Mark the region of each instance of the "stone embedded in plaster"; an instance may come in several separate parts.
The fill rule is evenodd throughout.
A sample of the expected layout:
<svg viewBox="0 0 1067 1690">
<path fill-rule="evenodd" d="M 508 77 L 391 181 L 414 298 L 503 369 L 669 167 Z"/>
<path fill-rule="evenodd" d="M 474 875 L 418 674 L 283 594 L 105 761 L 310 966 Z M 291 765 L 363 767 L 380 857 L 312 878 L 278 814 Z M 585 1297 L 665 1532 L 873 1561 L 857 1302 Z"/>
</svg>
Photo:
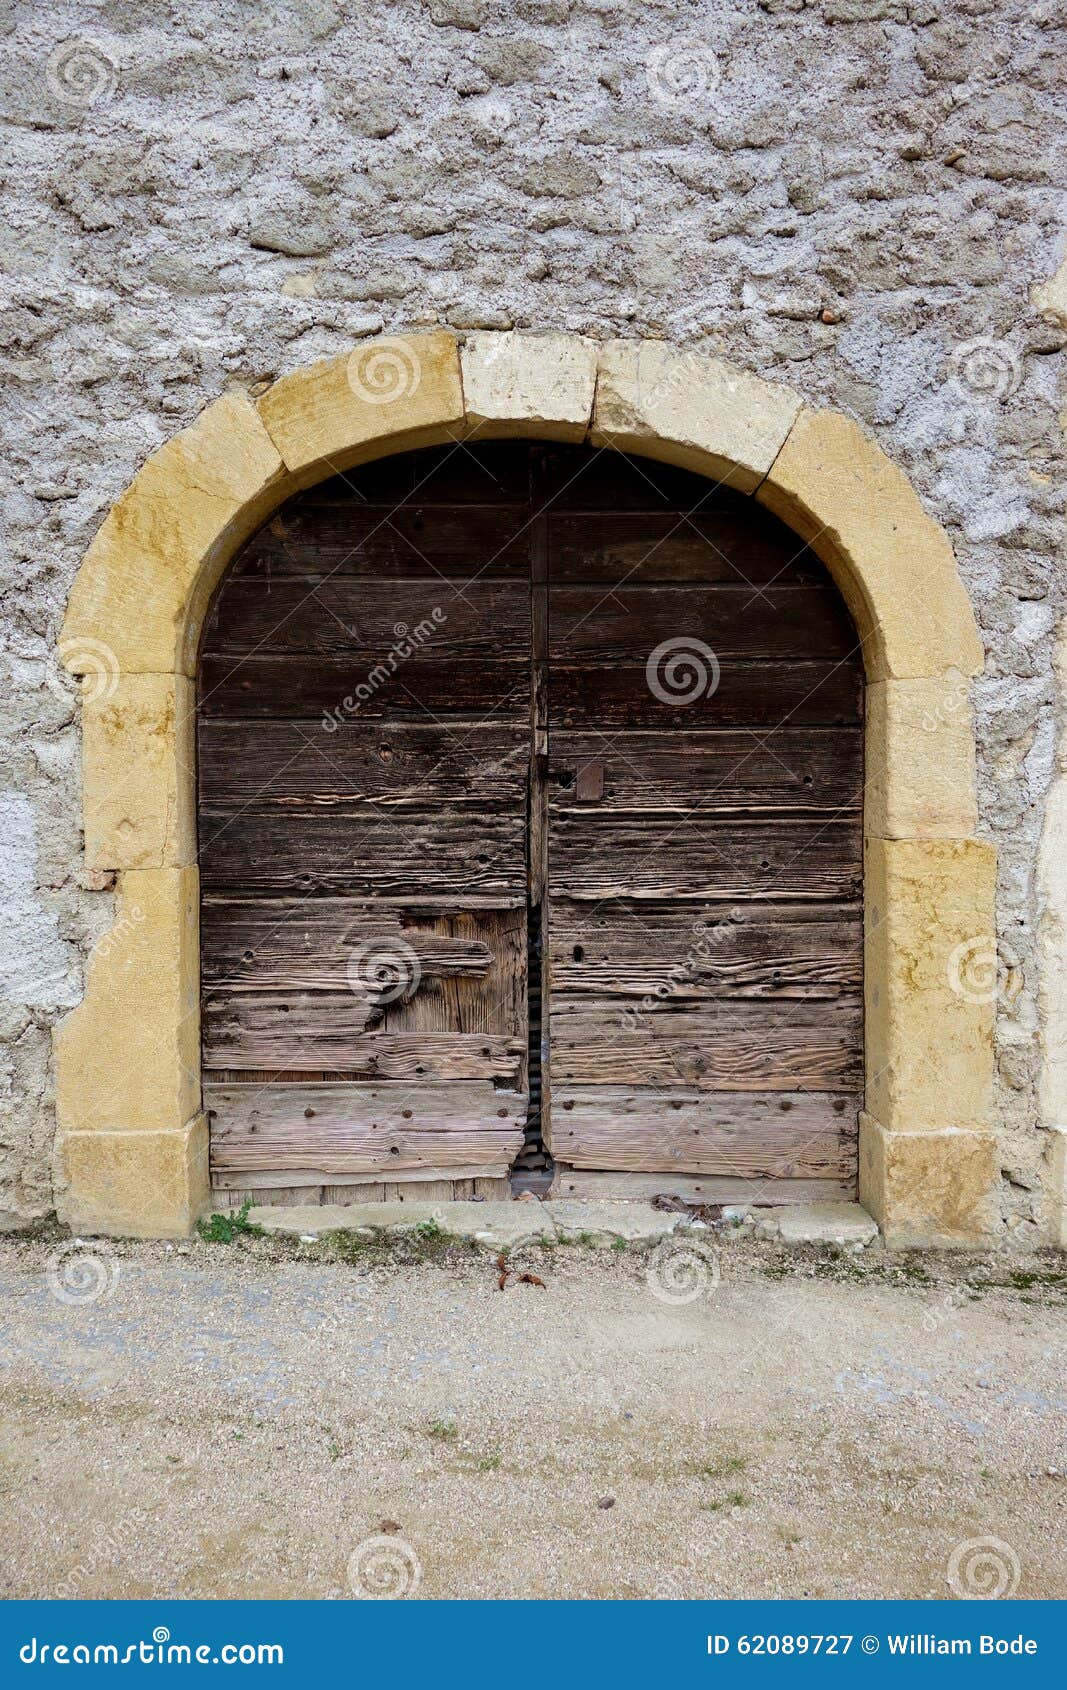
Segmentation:
<svg viewBox="0 0 1067 1690">
<path fill-rule="evenodd" d="M 170 1131 L 95 1131 L 71 1133 L 61 1137 L 58 1148 L 60 1192 L 57 1198 L 57 1213 L 75 1232 L 146 1238 L 187 1237 L 210 1202 L 208 1129 L 205 1115 L 199 1115 L 182 1128 Z"/>
<path fill-rule="evenodd" d="M 1067 1126 L 1056 1125 L 1049 1128 L 1045 1160 L 1047 1171 L 1046 1187 L 1047 1229 L 1050 1243 L 1061 1249 L 1067 1249 Z"/>
<path fill-rule="evenodd" d="M 989 1123 L 991 1105 L 994 1007 L 997 979 L 994 909 L 996 858 L 994 847 L 982 840 L 884 840 L 868 837 L 865 847 L 865 1033 L 866 1107 L 889 1131 L 928 1132 L 949 1128 L 983 1128 Z"/>
<path fill-rule="evenodd" d="M 467 429 L 480 438 L 541 437 L 581 442 L 590 423 L 596 384 L 598 350 L 595 342 L 574 335 L 483 332 L 469 335 L 460 351 Z"/>
<path fill-rule="evenodd" d="M 120 876 L 115 924 L 90 953 L 84 1000 L 56 1029 L 57 1116 L 60 1133 L 178 1131 L 200 1109 L 199 988 L 199 879 L 196 867 L 127 871 Z"/>
<path fill-rule="evenodd" d="M 905 475 L 855 423 L 838 413 L 802 410 L 756 497 L 812 545 L 829 567 L 847 603 L 862 641 L 869 680 L 938 677 L 954 669 L 966 677 L 981 672 L 985 658 L 977 626 L 947 535 L 922 506 Z"/>
<path fill-rule="evenodd" d="M 911 1132 L 890 1131 L 866 1112 L 860 1116 L 859 1183 L 860 1200 L 879 1223 L 890 1247 L 927 1247 L 971 1245 L 988 1242 L 997 1224 L 995 1199 L 998 1164 L 995 1139 L 991 1132 L 948 1128 Z"/>
<path fill-rule="evenodd" d="M 302 487 L 374 458 L 461 437 L 464 415 L 458 344 L 452 333 L 435 332 L 423 335 L 386 337 L 360 342 L 352 352 L 293 372 L 274 383 L 258 402 L 259 415 L 297 484 Z"/>
<path fill-rule="evenodd" d="M 181 675 L 123 674 L 111 694 L 88 699 L 83 710 L 84 813 L 86 866 L 104 870 L 143 869 L 184 866 L 197 863 L 193 682 Z"/>
<path fill-rule="evenodd" d="M 717 358 L 654 341 L 616 340 L 602 346 L 591 439 L 594 444 L 647 455 L 685 467 L 746 492 L 753 491 L 770 467 L 800 409 L 800 399 L 790 388 L 769 383 Z"/>
<path fill-rule="evenodd" d="M 970 838 L 977 827 L 973 720 L 968 679 L 958 673 L 934 679 L 878 681 L 866 688 L 865 831 L 870 838 Z"/>
<path fill-rule="evenodd" d="M 279 456 L 248 398 L 231 392 L 210 405 L 197 421 L 153 454 L 111 510 L 93 542 L 74 582 L 60 639 L 59 654 L 67 668 L 75 674 L 194 673 L 203 615 L 222 570 L 238 547 L 284 497 L 291 484 Z"/>
</svg>

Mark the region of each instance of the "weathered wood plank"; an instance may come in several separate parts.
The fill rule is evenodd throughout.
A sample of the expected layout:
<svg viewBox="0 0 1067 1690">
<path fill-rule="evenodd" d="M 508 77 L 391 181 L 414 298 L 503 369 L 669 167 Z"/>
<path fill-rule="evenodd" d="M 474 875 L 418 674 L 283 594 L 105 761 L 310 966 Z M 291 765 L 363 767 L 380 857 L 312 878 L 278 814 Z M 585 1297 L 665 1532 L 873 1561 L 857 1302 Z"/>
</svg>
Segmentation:
<svg viewBox="0 0 1067 1690">
<path fill-rule="evenodd" d="M 316 807 L 356 813 L 367 802 L 385 810 L 426 807 L 433 802 L 472 807 L 523 803 L 529 757 L 528 734 L 522 725 L 480 724 L 460 730 L 442 724 L 376 723 L 347 720 L 331 724 L 280 719 L 270 721 L 206 720 L 199 736 L 199 789 L 202 804 L 223 811 L 244 806 L 291 808 L 295 826 L 305 813 L 296 801 L 310 799 Z"/>
<path fill-rule="evenodd" d="M 849 919 L 775 919 L 779 912 L 770 908 L 764 921 L 754 919 L 751 905 L 716 913 L 705 908 L 695 915 L 683 907 L 656 911 L 652 919 L 610 902 L 590 910 L 566 901 L 556 906 L 552 928 L 552 979 L 562 994 L 593 994 L 611 1011 L 610 999 L 628 1000 L 613 1007 L 616 1014 L 648 997 L 685 1001 L 720 997 L 733 999 L 858 998 L 863 988 L 863 924 L 858 914 Z"/>
<path fill-rule="evenodd" d="M 612 898 L 757 900 L 818 899 L 845 901 L 859 897 L 862 873 L 862 838 L 859 817 L 848 820 L 784 821 L 773 827 L 705 816 L 685 818 L 606 811 L 592 804 L 570 812 L 553 809 L 550 868 L 551 896 L 583 901 Z"/>
<path fill-rule="evenodd" d="M 747 660 L 805 656 L 844 659 L 858 653 L 859 639 L 835 588 L 777 582 L 764 599 L 746 585 L 684 586 L 658 582 L 653 586 L 552 586 L 550 596 L 550 661 L 613 663 L 647 659 L 660 644 L 689 636 L 711 647 L 721 664 L 735 658 Z M 664 713 L 678 711 L 673 702 L 662 706 Z"/>
<path fill-rule="evenodd" d="M 603 764 L 605 785 L 602 807 L 606 809 L 712 814 L 777 813 L 797 816 L 860 813 L 863 799 L 863 749 L 861 727 L 824 730 L 784 728 L 768 732 L 686 731 L 680 723 L 674 731 L 610 734 L 559 730 L 553 735 L 549 774 L 553 803 L 559 813 L 578 806 L 573 773 L 591 759 Z"/>
<path fill-rule="evenodd" d="M 512 655 L 526 661 L 529 649 L 529 594 L 525 584 L 478 580 L 449 585 L 431 577 L 423 580 L 363 581 L 337 573 L 307 580 L 279 579 L 268 583 L 236 576 L 223 587 L 207 630 L 207 642 L 215 655 L 252 653 L 267 645 L 273 654 L 343 654 L 355 669 L 370 668 L 381 655 L 397 647 L 401 663 L 416 654 L 424 661 L 468 660 Z"/>
<path fill-rule="evenodd" d="M 373 812 L 360 820 L 309 810 L 298 827 L 284 814 L 200 808 L 201 883 L 205 890 L 313 895 L 324 892 L 396 902 L 471 893 L 502 900 L 508 894 L 525 901 L 526 881 L 525 804 L 520 813 L 509 807 L 485 808 L 475 819 L 443 808 L 395 817 Z"/>
<path fill-rule="evenodd" d="M 486 1082 L 480 1084 L 423 1086 L 346 1083 L 205 1088 L 205 1105 L 212 1113 L 211 1149 L 213 1178 L 225 1172 L 259 1170 L 281 1175 L 298 1168 L 333 1177 L 359 1172 L 380 1173 L 390 1180 L 401 1169 L 445 1169 L 507 1161 L 520 1146 L 527 1099 L 519 1093 L 499 1091 Z"/>
<path fill-rule="evenodd" d="M 352 501 L 317 504 L 280 512 L 244 552 L 233 573 L 266 582 L 285 578 L 314 578 L 336 573 L 362 577 L 438 579 L 443 576 L 460 581 L 510 576 L 526 578 L 528 569 L 525 507 L 407 504 L 384 508 Z"/>
<path fill-rule="evenodd" d="M 749 1178 L 831 1178 L 843 1181 L 855 1178 L 857 1117 L 862 1100 L 859 1095 L 803 1092 L 711 1092 L 680 1088 L 655 1090 L 616 1086 L 576 1087 L 559 1084 L 552 1126 L 552 1153 L 574 1167 L 627 1169 L 637 1171 L 673 1168 L 688 1174 L 724 1174 Z"/>
<path fill-rule="evenodd" d="M 525 941 L 525 912 L 516 910 L 443 913 L 426 906 L 403 906 L 341 898 L 307 899 L 231 898 L 211 893 L 203 899 L 201 919 L 202 979 L 207 992 L 351 992 L 371 1009 L 381 1007 L 386 993 L 390 1010 L 403 1007 L 391 997 L 397 980 L 403 978 L 421 991 L 442 980 L 457 977 L 465 982 L 463 1005 L 470 1007 L 481 997 L 495 1014 L 497 1031 L 518 1025 L 505 1017 L 516 1010 L 504 991 L 505 980 L 521 971 Z M 490 1030 L 493 1020 L 456 1030 Z"/>
<path fill-rule="evenodd" d="M 856 1180 L 818 1179 L 749 1179 L 719 1175 L 695 1177 L 672 1170 L 657 1172 L 593 1171 L 557 1165 L 550 1196 L 599 1201 L 609 1200 L 648 1201 L 659 1195 L 673 1196 L 701 1204 L 751 1205 L 761 1207 L 855 1198 Z"/>
<path fill-rule="evenodd" d="M 673 713 L 685 731 L 736 726 L 755 729 L 814 726 L 855 726 L 862 707 L 863 670 L 858 659 L 814 661 L 799 657 L 792 661 L 732 660 L 722 666 L 717 687 Z M 644 662 L 609 666 L 592 664 L 563 657 L 552 661 L 549 716 L 553 728 L 663 729 L 673 712 L 649 690 Z"/>
<path fill-rule="evenodd" d="M 753 521 L 753 501 L 740 499 L 729 508 L 643 512 L 610 510 L 548 513 L 551 572 L 553 583 L 600 583 L 636 585 L 653 581 L 702 583 L 723 582 L 766 590 L 784 577 L 791 582 L 826 583 L 826 568 L 792 533 L 777 524 L 764 526 Z M 757 597 L 757 607 L 766 601 Z"/>
<path fill-rule="evenodd" d="M 787 1014 L 745 1003 L 660 1004 L 631 1025 L 620 1015 L 617 1034 L 611 1028 L 611 1016 L 587 1000 L 575 999 L 578 1009 L 554 996 L 550 1026 L 555 1084 L 619 1084 L 629 1086 L 687 1086 L 716 1091 L 856 1091 L 862 1083 L 861 1017 L 857 1005 L 796 1002 Z"/>
<path fill-rule="evenodd" d="M 384 1186 L 379 1182 L 369 1182 L 366 1172 L 331 1173 L 329 1186 L 321 1188 L 322 1174 L 309 1169 L 287 1169 L 286 1177 L 292 1188 L 308 1195 L 285 1200 L 292 1201 L 353 1203 L 384 1200 Z M 390 1183 L 417 1185 L 424 1180 L 448 1179 L 454 1181 L 507 1180 L 508 1163 L 503 1160 L 444 1169 L 421 1167 L 389 1170 Z M 257 1193 L 276 1178 L 269 1171 L 233 1170 L 213 1170 L 213 1189 L 223 1192 L 234 1190 Z M 254 1202 L 278 1201 L 273 1197 L 255 1195 Z M 309 1195 L 319 1189 L 322 1194 L 318 1196 Z"/>
<path fill-rule="evenodd" d="M 479 723 L 491 714 L 496 722 L 527 723 L 529 704 L 529 662 L 518 658 L 487 657 L 479 661 L 442 664 L 427 655 L 398 660 L 388 650 L 360 656 L 334 657 L 261 653 L 243 656 L 221 655 L 208 648 L 201 659 L 199 712 L 203 718 L 273 718 L 317 721 L 339 717 L 361 722 L 426 722 L 436 719 Z"/>
<path fill-rule="evenodd" d="M 203 1058 L 206 1068 L 315 1072 L 330 1069 L 358 1077 L 420 1080 L 493 1079 L 516 1082 L 526 1049 L 519 1035 L 488 1032 L 364 1031 L 368 1023 L 362 1005 L 351 996 L 223 992 L 205 997 L 202 1014 Z"/>
</svg>

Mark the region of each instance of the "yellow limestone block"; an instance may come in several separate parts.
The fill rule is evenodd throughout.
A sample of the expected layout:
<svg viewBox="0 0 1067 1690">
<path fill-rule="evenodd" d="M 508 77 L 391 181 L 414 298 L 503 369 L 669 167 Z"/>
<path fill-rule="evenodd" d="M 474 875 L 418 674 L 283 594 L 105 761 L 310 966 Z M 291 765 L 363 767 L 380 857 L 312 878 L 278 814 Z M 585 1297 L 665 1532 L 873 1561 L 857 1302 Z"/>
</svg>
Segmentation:
<svg viewBox="0 0 1067 1690">
<path fill-rule="evenodd" d="M 194 867 L 127 871 L 120 878 L 115 925 L 95 946 L 88 962 L 85 997 L 56 1030 L 57 1114 L 60 1132 L 180 1130 L 200 1109 L 199 1048 L 198 872 Z"/>
<path fill-rule="evenodd" d="M 937 677 L 954 668 L 966 677 L 980 672 L 985 657 L 970 602 L 957 572 L 949 538 L 920 503 L 906 476 L 853 421 L 836 413 L 803 410 L 756 496 L 811 544 L 828 565 L 845 598 L 862 641 L 868 679 Z"/>
<path fill-rule="evenodd" d="M 87 697 L 83 712 L 85 860 L 90 868 L 113 870 L 184 866 L 196 863 L 194 714 L 193 683 L 182 675 L 123 674 L 112 689 Z"/>
<path fill-rule="evenodd" d="M 462 378 L 468 430 L 477 437 L 540 437 L 574 441 L 584 440 L 591 418 L 597 373 L 597 346 L 593 341 L 572 335 L 483 332 L 468 336 L 461 351 Z"/>
<path fill-rule="evenodd" d="M 210 1202 L 207 1121 L 201 1114 L 181 1130 L 148 1132 L 76 1132 L 62 1137 L 59 1144 L 60 1193 L 56 1204 L 59 1215 L 75 1232 L 148 1238 L 187 1237 Z"/>
<path fill-rule="evenodd" d="M 995 1140 L 989 1132 L 946 1129 L 929 1132 L 890 1132 L 865 1113 L 860 1118 L 860 1199 L 879 1223 L 890 1246 L 938 1246 L 976 1244 L 991 1237 L 996 1225 L 995 1191 L 998 1171 Z"/>
<path fill-rule="evenodd" d="M 72 589 L 59 646 L 60 660 L 74 674 L 194 673 L 202 621 L 212 591 L 233 553 L 282 499 L 291 485 L 278 454 L 247 397 L 230 393 L 214 403 L 189 427 L 155 453 L 114 505 L 86 555 Z"/>
<path fill-rule="evenodd" d="M 458 343 L 452 334 L 439 330 L 428 334 L 379 338 L 359 343 L 351 352 L 280 378 L 257 402 L 265 426 L 299 485 L 306 486 L 364 461 L 462 436 L 464 413 Z"/>
<path fill-rule="evenodd" d="M 865 830 L 868 836 L 886 838 L 971 838 L 977 826 L 974 737 L 969 681 L 958 672 L 934 679 L 894 680 L 869 683 L 866 694 Z"/>
<path fill-rule="evenodd" d="M 602 347 L 592 433 L 592 443 L 647 455 L 688 468 L 744 491 L 752 491 L 768 471 L 801 407 L 799 397 L 786 387 L 768 383 L 724 361 L 700 352 L 684 352 L 664 342 L 615 340 Z"/>
<path fill-rule="evenodd" d="M 866 898 L 865 995 L 866 1101 L 870 1113 L 892 1132 L 988 1126 L 991 1103 L 994 1004 L 997 987 L 997 958 L 994 927 L 995 850 L 983 840 L 867 840 L 865 855 Z"/>
</svg>

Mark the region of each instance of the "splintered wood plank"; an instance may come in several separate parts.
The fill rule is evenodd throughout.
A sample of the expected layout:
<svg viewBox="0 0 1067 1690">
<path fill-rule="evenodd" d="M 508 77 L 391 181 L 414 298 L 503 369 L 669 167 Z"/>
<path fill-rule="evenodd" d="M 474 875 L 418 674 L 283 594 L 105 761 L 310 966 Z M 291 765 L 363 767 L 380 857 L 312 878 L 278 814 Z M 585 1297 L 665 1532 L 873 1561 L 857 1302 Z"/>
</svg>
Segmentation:
<svg viewBox="0 0 1067 1690">
<path fill-rule="evenodd" d="M 837 907 L 814 906 L 753 912 L 751 906 L 717 909 L 708 906 L 695 913 L 685 906 L 657 908 L 651 916 L 626 905 L 604 904 L 590 909 L 562 900 L 554 911 L 551 948 L 553 981 L 560 994 L 590 994 L 618 1012 L 639 1009 L 641 1000 L 860 998 L 863 973 L 863 933 L 860 912 L 841 918 Z"/>
<path fill-rule="evenodd" d="M 605 666 L 563 656 L 552 662 L 549 718 L 553 728 L 663 729 L 672 722 L 681 731 L 738 726 L 753 729 L 813 726 L 853 726 L 861 719 L 863 672 L 859 658 L 812 661 L 802 655 L 791 662 L 733 659 L 721 666 L 717 687 L 675 710 L 650 691 L 645 661 Z"/>
<path fill-rule="evenodd" d="M 529 706 L 529 671 L 526 659 L 489 657 L 476 661 L 440 663 L 424 651 L 406 660 L 388 650 L 341 657 L 269 654 L 223 655 L 206 648 L 201 661 L 199 711 L 202 718 L 272 718 L 312 721 L 347 719 L 358 722 L 430 722 L 439 718 L 478 723 L 491 714 L 496 721 L 527 722 Z"/>
<path fill-rule="evenodd" d="M 268 1086 L 205 1086 L 205 1107 L 212 1113 L 211 1152 L 213 1177 L 237 1171 L 269 1171 L 280 1177 L 290 1170 L 313 1171 L 322 1177 L 364 1172 L 393 1178 L 400 1169 L 444 1169 L 508 1161 L 521 1144 L 527 1099 L 521 1093 L 498 1091 L 490 1083 L 425 1086 L 311 1082 Z"/>
<path fill-rule="evenodd" d="M 558 1164 L 549 1196 L 596 1200 L 650 1201 L 658 1196 L 672 1196 L 698 1204 L 750 1205 L 760 1207 L 855 1198 L 855 1179 L 750 1179 L 718 1175 L 700 1177 L 683 1175 L 673 1169 L 657 1172 L 593 1171 Z"/>
<path fill-rule="evenodd" d="M 750 585 L 769 594 L 785 573 L 790 580 L 822 584 L 828 580 L 824 564 L 789 531 L 776 522 L 761 524 L 753 515 L 759 508 L 743 496 L 735 495 L 729 506 L 702 505 L 690 514 L 679 510 L 642 512 L 611 510 L 588 512 L 549 511 L 549 545 L 553 581 L 636 585 L 653 581 Z"/>
<path fill-rule="evenodd" d="M 290 1201 L 353 1203 L 384 1200 L 384 1185 L 378 1182 L 368 1184 L 366 1172 L 332 1173 L 330 1185 L 322 1189 L 322 1196 L 310 1195 L 319 1188 L 322 1176 L 310 1169 L 288 1169 L 286 1176 L 294 1189 L 299 1189 L 308 1195 L 286 1199 Z M 448 1179 L 473 1185 L 482 1180 L 507 1180 L 508 1163 L 501 1161 L 475 1164 L 445 1170 L 428 1167 L 389 1170 L 389 1182 L 400 1185 L 415 1185 L 424 1180 Z M 252 1193 L 254 1203 L 277 1201 L 274 1197 L 259 1194 L 276 1177 L 269 1172 L 213 1170 L 213 1187 L 219 1191 L 242 1190 Z"/>
<path fill-rule="evenodd" d="M 373 663 L 380 654 L 398 648 L 400 662 L 409 661 L 413 653 L 425 660 L 446 661 L 512 655 L 525 661 L 529 648 L 529 605 L 526 584 L 471 581 L 450 585 L 434 580 L 363 581 L 337 573 L 307 580 L 279 579 L 269 584 L 236 576 L 222 588 L 205 637 L 214 654 L 244 654 L 266 647 L 273 653 L 344 654 L 355 668 Z"/>
<path fill-rule="evenodd" d="M 624 735 L 560 730 L 553 735 L 549 774 L 552 801 L 557 813 L 584 807 L 573 783 L 574 772 L 594 759 L 604 769 L 603 809 L 732 815 L 736 813 L 803 817 L 861 812 L 863 797 L 862 729 L 858 726 L 827 731 L 789 728 L 768 731 L 630 732 Z"/>
<path fill-rule="evenodd" d="M 665 642 L 690 638 L 711 647 L 719 660 L 795 657 L 799 653 L 825 658 L 844 659 L 858 652 L 859 639 L 835 587 L 776 583 L 760 598 L 747 585 L 679 586 L 663 582 L 648 586 L 552 586 L 550 661 L 609 663 L 645 659 Z"/>
<path fill-rule="evenodd" d="M 367 1024 L 362 1006 L 353 996 L 221 993 L 205 997 L 202 1014 L 203 1059 L 207 1068 L 315 1072 L 330 1069 L 356 1076 L 419 1080 L 484 1078 L 517 1081 L 525 1054 L 524 1040 L 515 1034 L 492 1033 L 363 1031 Z"/>
<path fill-rule="evenodd" d="M 526 899 L 525 804 L 519 812 L 510 806 L 486 807 L 476 818 L 443 808 L 395 817 L 372 812 L 357 820 L 308 807 L 300 818 L 270 811 L 265 814 L 203 808 L 200 813 L 201 883 L 204 889 L 307 895 L 323 892 L 395 902 L 476 893 L 482 897 Z"/>
<path fill-rule="evenodd" d="M 776 825 L 739 823 L 710 816 L 691 817 L 606 811 L 594 805 L 566 812 L 553 805 L 550 875 L 553 898 L 599 901 L 609 898 L 709 900 L 807 899 L 854 900 L 860 895 L 862 872 L 862 834 L 859 816 L 849 820 L 783 821 Z"/>
<path fill-rule="evenodd" d="M 523 802 L 529 757 L 528 736 L 522 727 L 490 723 L 457 729 L 440 723 L 305 722 L 279 719 L 270 721 L 210 720 L 202 724 L 199 743 L 199 787 L 201 804 L 214 809 L 285 806 L 299 822 L 301 800 L 312 800 L 316 807 L 355 814 L 368 803 L 385 810 L 425 807 L 429 801 L 472 807 Z"/>
<path fill-rule="evenodd" d="M 703 1092 L 691 1089 L 644 1090 L 617 1086 L 574 1087 L 559 1083 L 552 1127 L 552 1153 L 574 1167 L 639 1171 L 672 1168 L 687 1174 L 720 1174 L 748 1178 L 830 1178 L 844 1182 L 855 1178 L 857 1118 L 862 1099 L 856 1094 Z"/>
<path fill-rule="evenodd" d="M 525 1025 L 525 910 L 443 911 L 427 907 L 394 906 L 340 898 L 308 899 L 229 898 L 210 895 L 203 899 L 201 918 L 202 976 L 206 994 L 215 998 L 228 991 L 240 994 L 333 993 L 342 1004 L 350 993 L 349 1020 L 354 1031 L 378 1022 L 392 1031 L 407 1029 L 510 1032 L 520 1037 Z M 313 1018 L 315 999 L 302 1000 Z"/>
<path fill-rule="evenodd" d="M 618 1014 L 585 999 L 566 1000 L 554 994 L 550 1029 L 557 1089 L 561 1084 L 618 1084 L 638 1086 L 686 1086 L 715 1091 L 856 1091 L 862 1083 L 861 1011 L 859 1005 L 799 1001 L 782 1008 L 742 1002 L 664 1003 L 634 1019 L 632 1011 Z"/>
</svg>

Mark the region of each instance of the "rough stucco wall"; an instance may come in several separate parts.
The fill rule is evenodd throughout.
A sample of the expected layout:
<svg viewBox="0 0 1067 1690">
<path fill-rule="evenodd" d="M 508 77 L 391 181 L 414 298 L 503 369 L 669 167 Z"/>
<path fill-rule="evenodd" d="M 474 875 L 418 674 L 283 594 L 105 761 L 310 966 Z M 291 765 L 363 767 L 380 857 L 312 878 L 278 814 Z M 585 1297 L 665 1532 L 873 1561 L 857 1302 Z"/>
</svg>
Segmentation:
<svg viewBox="0 0 1067 1690">
<path fill-rule="evenodd" d="M 411 0 L 397 5 L 191 3 L 172 17 L 156 4 L 36 2 L 5 8 L 0 30 L 8 151 L 2 222 L 5 520 L 0 868 L 12 911 L 0 929 L 0 1031 L 7 1057 L 0 1100 L 0 1170 L 13 1216 L 50 1208 L 49 1028 L 77 994 L 83 956 L 111 921 L 110 900 L 80 862 L 78 710 L 48 665 L 70 581 L 104 513 L 146 456 L 228 386 L 251 387 L 384 327 L 521 327 L 660 336 L 706 348 L 859 418 L 904 469 L 952 538 L 991 654 L 977 687 L 982 828 L 1000 849 L 999 1111 L 1009 1232 L 1035 1238 L 1045 1136 L 1038 1128 L 1037 844 L 1055 760 L 1053 641 L 1063 442 L 1056 420 L 1064 321 L 1030 297 L 1060 262 L 1064 150 L 1057 126 L 1067 35 L 1052 0 L 746 0 L 735 5 L 578 0 Z"/>
</svg>

